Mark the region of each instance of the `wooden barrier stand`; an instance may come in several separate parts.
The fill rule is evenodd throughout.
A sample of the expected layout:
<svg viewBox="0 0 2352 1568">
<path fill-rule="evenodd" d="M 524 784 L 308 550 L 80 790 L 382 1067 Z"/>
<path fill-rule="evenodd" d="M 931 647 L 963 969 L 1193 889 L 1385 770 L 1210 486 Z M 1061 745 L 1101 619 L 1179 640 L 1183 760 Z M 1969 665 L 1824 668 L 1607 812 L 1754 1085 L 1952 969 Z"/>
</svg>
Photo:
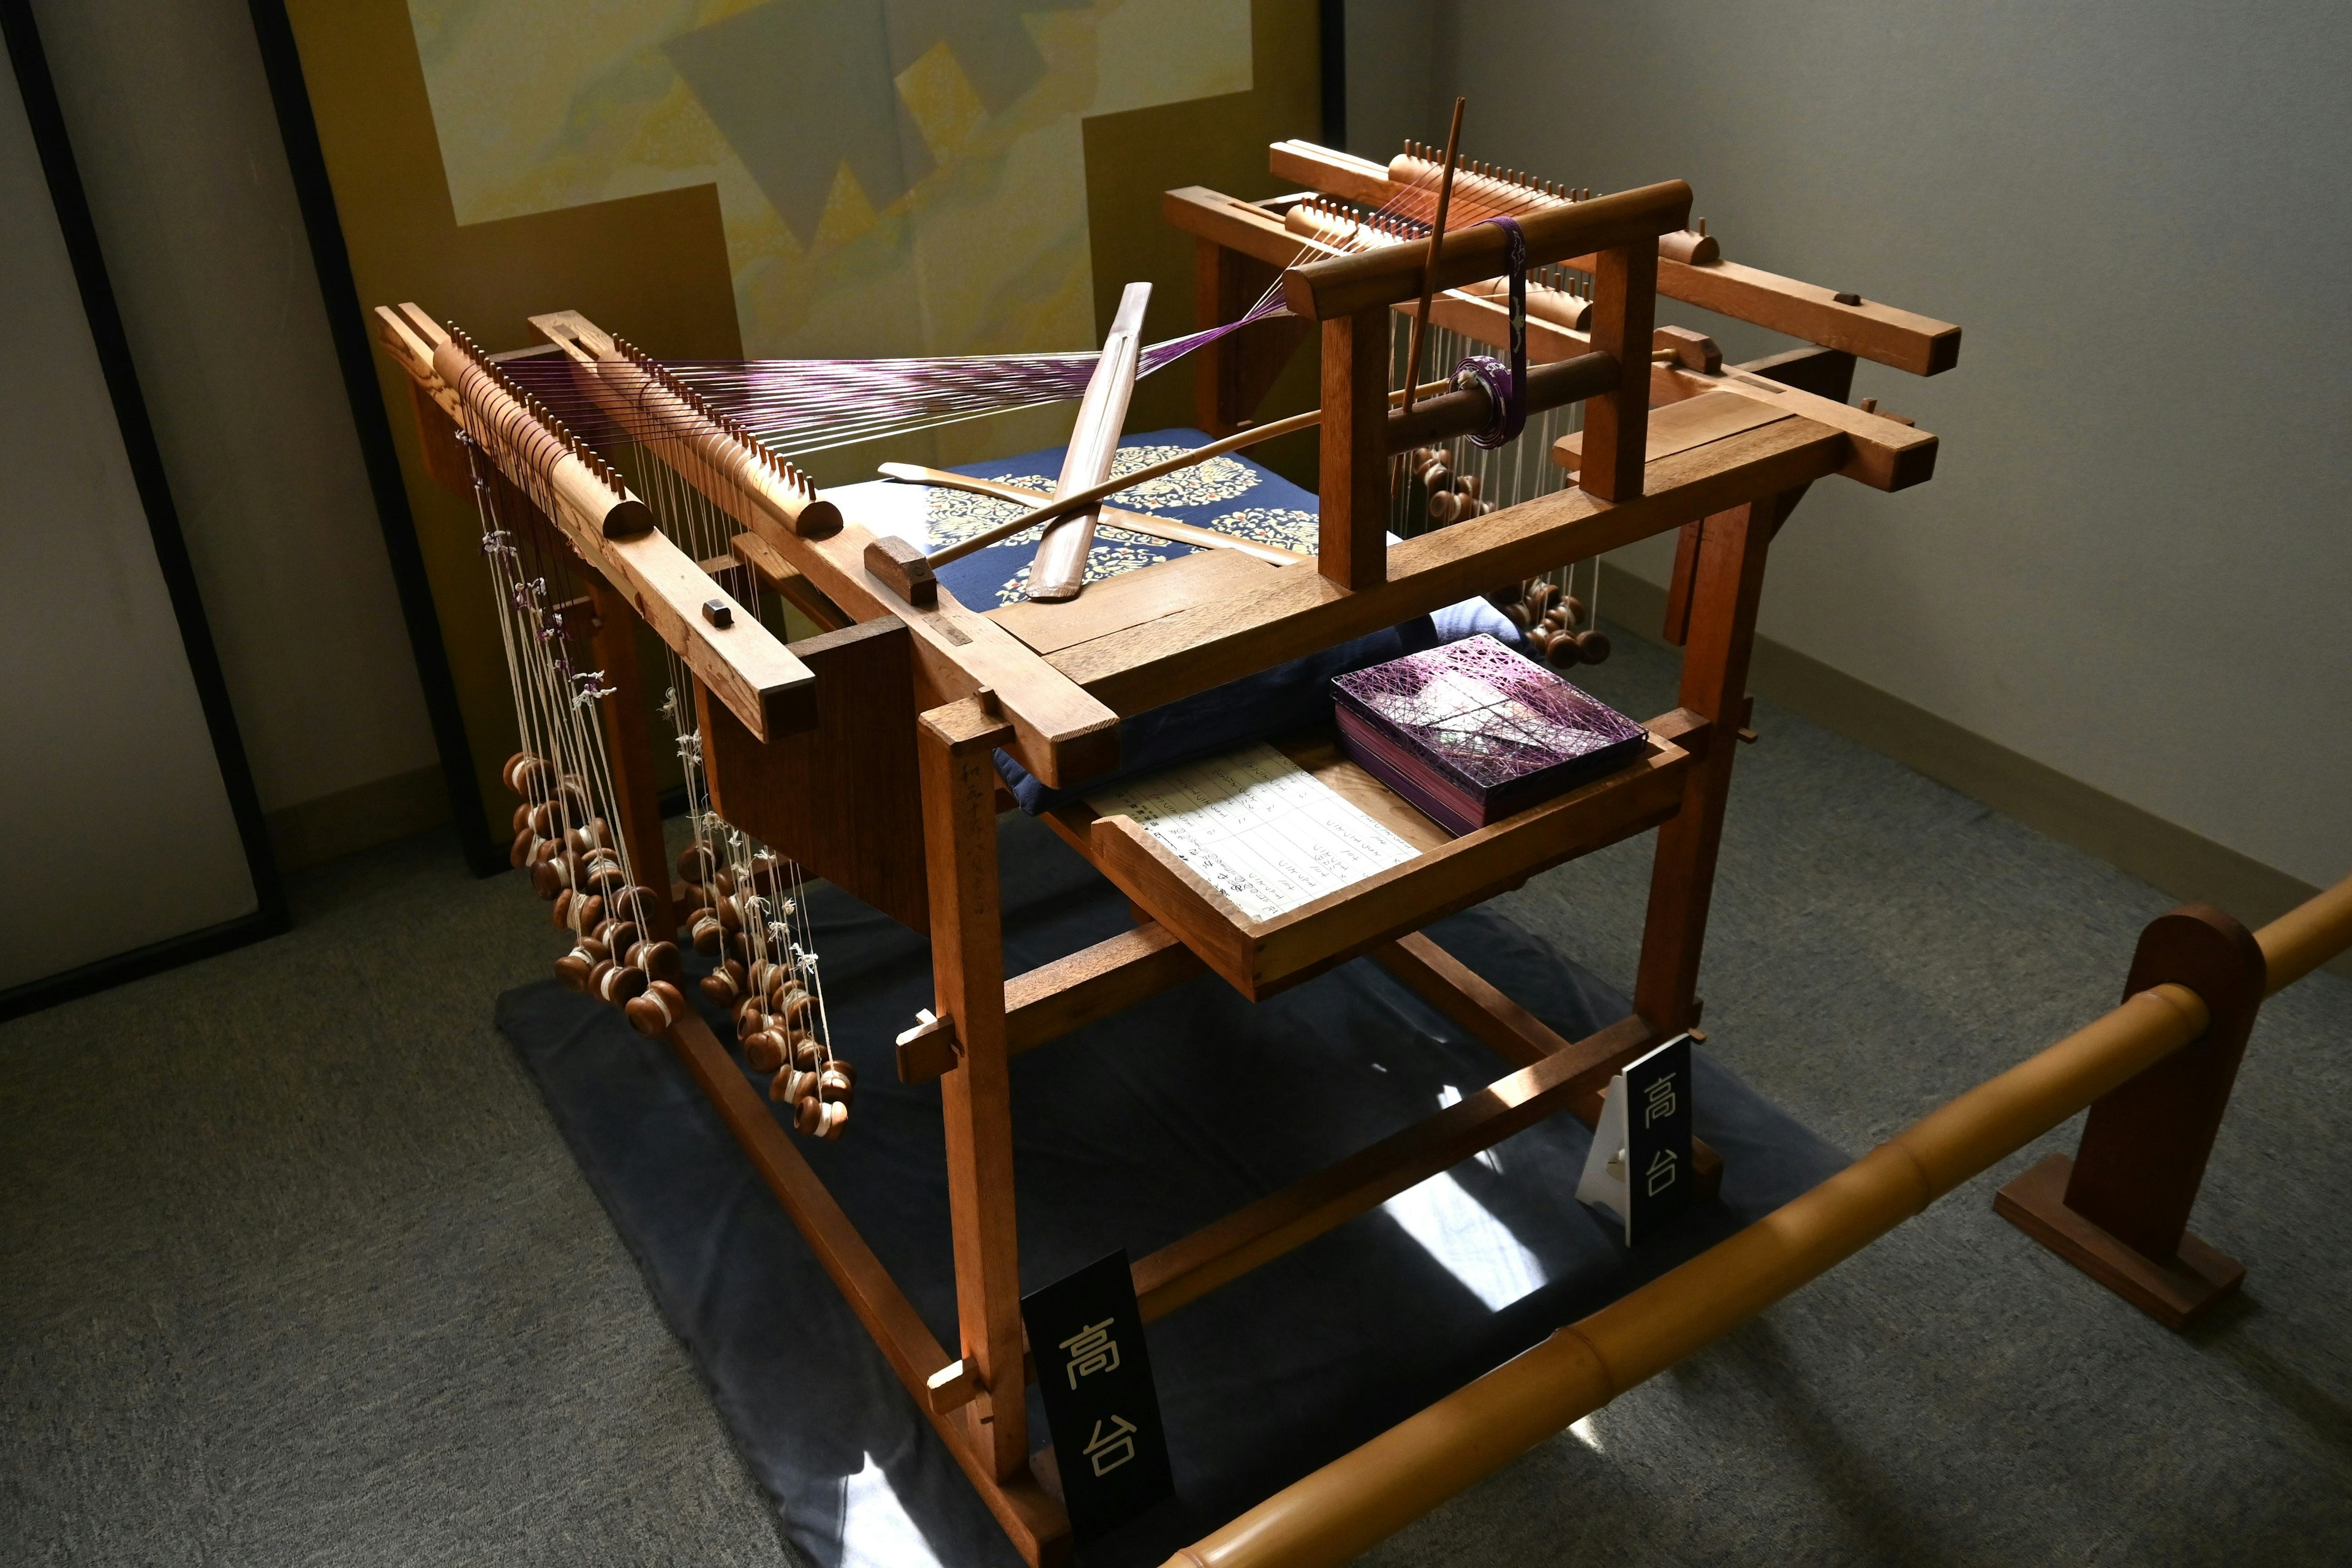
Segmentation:
<svg viewBox="0 0 2352 1568">
<path fill-rule="evenodd" d="M 2235 996 L 2214 1005 L 2187 985 L 2167 978 L 2133 992 L 2118 1008 L 2019 1066 L 1942 1107 L 1831 1179 L 1672 1272 L 1551 1336 L 1529 1351 L 1263 1502 L 1169 1561 L 1168 1568 L 1318 1568 L 1345 1562 L 1557 1432 L 1738 1326 L 1953 1189 L 2090 1105 L 2117 1116 L 2217 1122 L 2228 1079 L 2216 1086 L 2197 1053 L 2218 1046 L 2233 1066 L 2245 1039 Z M 2352 878 L 2252 934 L 2256 1004 L 2352 945 Z M 2183 940 L 2169 925 L 2184 921 L 2228 935 L 2207 910 L 2168 914 L 2152 925 L 2131 976 L 2136 985 Z M 2154 1167 L 2138 1173 L 2159 1183 L 2175 1173 L 2188 1152 L 2144 1141 L 2137 1152 Z M 2103 1131 L 2097 1158 L 2119 1158 L 2127 1142 Z M 2134 1254 L 2137 1273 L 2163 1270 L 2168 1261 Z M 2084 1160 L 2094 1158 L 2094 1140 L 2086 1131 Z"/>
</svg>

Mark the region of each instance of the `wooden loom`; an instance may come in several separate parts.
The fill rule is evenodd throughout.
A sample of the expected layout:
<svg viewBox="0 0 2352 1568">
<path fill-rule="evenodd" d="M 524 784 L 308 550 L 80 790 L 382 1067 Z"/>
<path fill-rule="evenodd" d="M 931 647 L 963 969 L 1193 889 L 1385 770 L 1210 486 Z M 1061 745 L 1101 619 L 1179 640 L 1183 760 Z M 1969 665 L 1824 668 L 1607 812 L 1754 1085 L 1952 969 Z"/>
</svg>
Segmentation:
<svg viewBox="0 0 2352 1568">
<path fill-rule="evenodd" d="M 540 332 L 620 405 L 668 412 L 656 454 L 741 528 L 728 557 L 698 561 L 652 529 L 640 502 L 566 436 L 539 442 L 547 474 L 530 495 L 583 563 L 617 700 L 611 732 L 618 831 L 637 867 L 663 865 L 642 688 L 624 635 L 633 610 L 691 668 L 708 786 L 718 811 L 764 843 L 931 938 L 937 1001 L 896 1047 L 902 1079 L 941 1083 L 959 1300 L 954 1353 L 936 1340 L 714 1036 L 688 1008 L 656 1020 L 1021 1552 L 1034 1563 L 1067 1556 L 1067 1516 L 1032 1468 L 1017 1261 L 1008 1059 L 1209 970 L 1255 1000 L 1367 954 L 1507 1059 L 1513 1070 L 1427 1120 L 1136 1262 L 1133 1279 L 1145 1321 L 1156 1320 L 1558 1110 L 1593 1121 L 1608 1079 L 1631 1058 L 1700 1020 L 1696 985 L 1768 547 L 1810 483 L 1837 474 L 1890 491 L 1930 477 L 1936 437 L 1843 400 L 1856 355 L 1927 375 L 1955 363 L 1958 328 L 1727 262 L 1691 226 L 1691 190 L 1676 181 L 1594 198 L 1483 172 L 1463 174 L 1511 191 L 1531 267 L 1573 268 L 1591 284 L 1530 307 L 1529 351 L 1553 402 L 1582 405 L 1583 426 L 1554 453 L 1574 485 L 1388 544 L 1401 456 L 1478 425 L 1488 407 L 1470 392 L 1392 407 L 1391 320 L 1435 288 L 1428 321 L 1487 343 L 1506 341 L 1501 230 L 1449 232 L 1435 264 L 1416 238 L 1301 262 L 1355 203 L 1379 209 L 1431 172 L 1414 152 L 1386 167 L 1300 142 L 1281 142 L 1272 166 L 1307 194 L 1261 205 L 1192 187 L 1166 194 L 1166 216 L 1197 238 L 1201 325 L 1228 322 L 1277 279 L 1297 322 L 1259 326 L 1202 351 L 1199 422 L 1215 434 L 1243 427 L 1301 331 L 1318 337 L 1322 484 L 1317 554 L 1210 550 L 1118 577 L 1078 598 L 980 611 L 957 602 L 914 551 L 824 499 L 604 329 L 571 311 L 533 318 Z M 1678 707 L 1650 721 L 1647 753 L 1619 772 L 1460 838 L 1437 827 L 1315 734 L 1281 748 L 1421 852 L 1410 861 L 1273 920 L 1251 921 L 1130 820 L 1069 805 L 1046 820 L 1136 905 L 1136 929 L 1026 974 L 1003 974 L 997 874 L 998 747 L 1050 786 L 1083 783 L 1117 763 L 1120 719 L 1670 529 L 1681 531 L 1666 633 L 1685 650 Z M 1633 1014 L 1583 1040 L 1562 1039 L 1419 931 L 1567 860 L 1654 827 L 1659 832 Z M 415 307 L 380 312 L 383 344 L 413 379 L 429 468 L 451 484 L 471 485 L 452 444 L 458 431 L 487 448 L 547 425 L 479 356 Z M 1657 292 L 1791 334 L 1813 346 L 1729 368 L 1703 337 L 1654 328 Z M 823 633 L 785 647 L 751 614 L 758 584 L 809 615 Z M 1720 1181 L 1720 1160 L 1700 1150 L 1702 1189 Z M 664 874 L 646 898 L 686 899 Z"/>
</svg>

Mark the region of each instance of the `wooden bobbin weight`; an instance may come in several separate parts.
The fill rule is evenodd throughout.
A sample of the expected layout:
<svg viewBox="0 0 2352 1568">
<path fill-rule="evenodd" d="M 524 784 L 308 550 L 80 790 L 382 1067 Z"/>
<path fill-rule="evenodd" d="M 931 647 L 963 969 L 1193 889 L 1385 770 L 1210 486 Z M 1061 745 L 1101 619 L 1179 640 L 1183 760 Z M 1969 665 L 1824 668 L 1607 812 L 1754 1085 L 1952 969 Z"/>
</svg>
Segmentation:
<svg viewBox="0 0 2352 1568">
<path fill-rule="evenodd" d="M 510 845 L 509 858 L 510 866 L 516 868 L 521 868 L 528 865 L 530 853 L 535 838 L 528 825 L 517 833 Z"/>
<path fill-rule="evenodd" d="M 654 942 L 641 941 L 625 951 L 625 963 L 646 971 L 650 979 L 667 983 L 675 986 L 682 981 L 684 973 L 681 954 L 674 943 L 665 941 Z"/>
<path fill-rule="evenodd" d="M 577 947 L 556 960 L 553 966 L 556 976 L 566 988 L 576 993 L 583 993 L 587 990 L 589 978 L 597 962 L 581 948 Z"/>
<path fill-rule="evenodd" d="M 746 994 L 744 968 L 731 960 L 725 960 L 709 973 L 704 976 L 699 984 L 704 994 L 715 1004 L 723 1006 L 730 1005 Z"/>
<path fill-rule="evenodd" d="M 786 1064 L 786 1043 L 782 1035 L 773 1028 L 764 1028 L 743 1040 L 746 1065 L 756 1071 L 775 1073 Z"/>
<path fill-rule="evenodd" d="M 696 918 L 690 927 L 690 940 L 698 952 L 707 956 L 716 956 L 720 952 L 725 933 L 719 919 L 714 915 L 703 915 Z"/>
<path fill-rule="evenodd" d="M 1575 640 L 1581 662 L 1597 665 L 1605 661 L 1612 650 L 1612 645 L 1605 634 L 1595 628 L 1575 635 Z"/>
<path fill-rule="evenodd" d="M 848 1108 L 845 1102 L 809 1100 L 801 1103 L 804 1106 L 815 1105 L 820 1110 L 814 1134 L 823 1141 L 831 1142 L 837 1141 L 848 1120 Z"/>
<path fill-rule="evenodd" d="M 643 993 L 627 1000 L 623 1010 L 633 1028 L 648 1038 L 659 1038 L 686 1014 L 687 1004 L 681 993 L 667 982 L 653 981 Z"/>
<path fill-rule="evenodd" d="M 848 1103 L 854 1094 L 854 1083 L 848 1076 L 840 1071 L 837 1065 L 828 1067 L 819 1076 L 818 1095 L 824 1100 Z"/>
<path fill-rule="evenodd" d="M 594 985 L 595 994 L 604 1001 L 618 1005 L 645 992 L 651 981 L 643 970 L 624 964 L 608 963 L 598 967 L 601 976 Z"/>
<path fill-rule="evenodd" d="M 538 861 L 531 871 L 533 890 L 541 899 L 552 900 L 561 891 L 576 885 L 576 868 L 570 857 L 559 852 Z"/>
</svg>

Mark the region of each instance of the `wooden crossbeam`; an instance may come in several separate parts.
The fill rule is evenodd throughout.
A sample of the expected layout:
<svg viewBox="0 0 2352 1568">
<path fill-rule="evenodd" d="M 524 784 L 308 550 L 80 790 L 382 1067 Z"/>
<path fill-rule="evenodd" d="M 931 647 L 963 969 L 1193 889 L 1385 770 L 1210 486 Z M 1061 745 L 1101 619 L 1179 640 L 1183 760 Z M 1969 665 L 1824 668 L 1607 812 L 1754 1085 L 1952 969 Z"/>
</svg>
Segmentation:
<svg viewBox="0 0 2352 1568">
<path fill-rule="evenodd" d="M 1666 296 L 1920 375 L 1937 374 L 1957 363 L 1962 329 L 1950 323 L 1725 259 L 1699 265 L 1661 255 L 1656 288 Z M 1270 147 L 1271 172 L 1282 179 L 1374 208 L 1383 206 L 1401 192 L 1386 166 L 1295 140 Z M 1567 262 L 1571 268 L 1590 259 L 1580 257 Z"/>
<path fill-rule="evenodd" d="M 1012 1055 L 1034 1048 L 1085 1025 L 1099 1020 L 1203 973 L 1205 966 L 1174 934 L 1155 923 L 1148 923 L 1008 981 L 1005 985 L 1007 1049 Z"/>
<path fill-rule="evenodd" d="M 1134 1281 L 1143 1319 L 1153 1321 L 1563 1108 L 1604 1082 L 1649 1036 L 1639 1018 L 1629 1018 L 1500 1079 L 1443 1110 L 1142 1258 L 1133 1266 Z"/>
<path fill-rule="evenodd" d="M 1507 1059 L 1528 1066 L 1575 1047 L 1423 933 L 1415 932 L 1374 951 L 1371 956 L 1393 975 L 1450 1019 Z M 1694 1138 L 1692 1172 L 1697 1201 L 1711 1202 L 1719 1193 L 1724 1163 L 1719 1153 L 1703 1141 Z M 1629 1016 L 1601 1034 L 1617 1033 L 1626 1060 L 1658 1041 L 1657 1032 L 1638 1016 Z M 1566 1108 L 1588 1126 L 1596 1125 L 1602 1108 L 1602 1083 L 1597 1082 Z"/>
</svg>

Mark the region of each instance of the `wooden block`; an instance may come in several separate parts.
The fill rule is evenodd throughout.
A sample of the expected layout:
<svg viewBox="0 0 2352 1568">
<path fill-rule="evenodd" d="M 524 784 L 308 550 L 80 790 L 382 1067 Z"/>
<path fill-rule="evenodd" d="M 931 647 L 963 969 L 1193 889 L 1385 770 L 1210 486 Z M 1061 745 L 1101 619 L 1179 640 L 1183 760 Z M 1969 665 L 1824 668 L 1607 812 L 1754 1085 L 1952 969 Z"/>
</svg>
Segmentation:
<svg viewBox="0 0 2352 1568">
<path fill-rule="evenodd" d="M 1720 260 L 1720 247 L 1716 237 L 1689 229 L 1683 229 L 1659 237 L 1659 252 L 1661 258 L 1691 265 L 1709 265 Z"/>
<path fill-rule="evenodd" d="M 2190 1233 L 2182 1234 L 2176 1257 L 2166 1264 L 2150 1259 L 2066 1205 L 2063 1195 L 2074 1164 L 2072 1157 L 2062 1153 L 2049 1156 L 2000 1189 L 1995 1197 L 1996 1212 L 2081 1270 L 2174 1331 L 2185 1330 L 2241 1288 L 2244 1268 Z"/>
<path fill-rule="evenodd" d="M 961 1056 L 952 1019 L 929 1017 L 898 1036 L 895 1040 L 897 1073 L 902 1083 L 914 1084 L 934 1080 L 955 1069 Z"/>
<path fill-rule="evenodd" d="M 815 722 L 809 731 L 762 742 L 749 734 L 725 708 L 698 697 L 704 741 L 704 763 L 714 805 L 727 819 L 911 929 L 927 931 L 929 908 L 914 741 L 917 712 L 909 633 L 901 622 L 883 618 L 792 644 L 795 654 L 817 674 Z"/>
<path fill-rule="evenodd" d="M 909 541 L 887 534 L 868 542 L 864 553 L 864 566 L 908 605 L 925 608 L 937 605 L 939 587 L 925 552 Z"/>
<path fill-rule="evenodd" d="M 1692 370 L 1712 373 L 1721 370 L 1723 354 L 1711 338 L 1691 330 L 1675 326 L 1654 327 L 1653 333 L 1653 350 L 1672 352 L 1676 362 Z"/>
</svg>

